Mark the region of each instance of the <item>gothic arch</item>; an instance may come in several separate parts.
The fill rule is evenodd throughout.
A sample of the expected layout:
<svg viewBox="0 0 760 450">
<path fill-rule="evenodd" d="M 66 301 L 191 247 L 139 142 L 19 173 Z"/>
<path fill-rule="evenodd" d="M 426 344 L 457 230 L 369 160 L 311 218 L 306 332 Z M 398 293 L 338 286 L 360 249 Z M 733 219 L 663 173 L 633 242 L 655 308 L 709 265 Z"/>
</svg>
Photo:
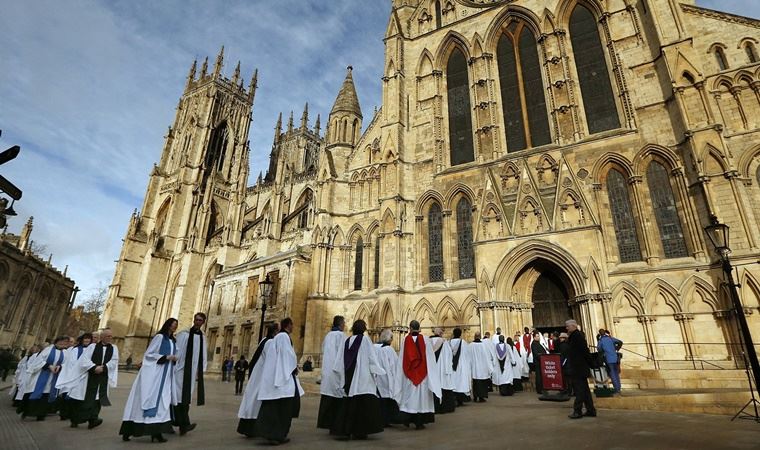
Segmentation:
<svg viewBox="0 0 760 450">
<path fill-rule="evenodd" d="M 489 278 L 486 268 L 482 268 L 480 276 L 478 282 L 481 285 L 482 289 L 481 293 L 483 294 L 482 299 L 485 302 L 492 301 L 493 284 Z"/>
<path fill-rule="evenodd" d="M 740 70 L 734 75 L 733 82 L 734 85 L 739 85 L 743 82 L 745 82 L 749 85 L 753 84 L 753 74 L 747 70 Z"/>
<path fill-rule="evenodd" d="M 436 53 L 435 60 L 435 67 L 443 70 L 447 65 L 449 57 L 455 48 L 459 48 L 462 52 L 466 60 L 469 60 L 471 56 L 470 45 L 467 39 L 461 34 L 451 29 L 442 40 Z"/>
<path fill-rule="evenodd" d="M 634 174 L 642 176 L 644 175 L 648 168 L 650 161 L 657 159 L 665 163 L 666 170 L 673 170 L 682 167 L 681 163 L 677 155 L 667 148 L 656 144 L 646 144 L 636 155 L 633 162 Z"/>
<path fill-rule="evenodd" d="M 744 273 L 741 278 L 742 282 L 741 298 L 743 305 L 758 307 L 760 306 L 760 283 L 754 275 L 749 271 L 745 269 Z M 755 297 L 753 301 L 745 294 L 751 294 Z"/>
<path fill-rule="evenodd" d="M 384 233 L 389 233 L 395 230 L 396 226 L 395 216 L 390 208 L 386 208 L 385 212 L 383 213 L 382 220 L 382 229 Z"/>
<path fill-rule="evenodd" d="M 443 207 L 446 203 L 440 193 L 436 191 L 429 190 L 424 193 L 419 197 L 415 207 L 415 213 L 418 215 L 423 215 L 429 207 L 432 201 L 436 201 Z"/>
<path fill-rule="evenodd" d="M 330 234 L 331 234 L 330 244 L 334 247 L 338 246 L 343 245 L 345 238 L 344 234 L 340 226 L 336 225 L 332 230 Z"/>
<path fill-rule="evenodd" d="M 728 163 L 726 160 L 725 156 L 719 149 L 708 143 L 703 151 L 701 156 L 702 162 L 702 173 L 706 175 L 721 175 L 729 171 Z M 711 170 L 711 166 L 717 166 L 717 171 Z"/>
<path fill-rule="evenodd" d="M 435 314 L 435 310 L 427 299 L 423 298 L 418 301 L 413 310 L 416 320 L 420 320 L 425 314 L 423 313 L 428 312 L 427 316 L 431 318 L 431 320 L 435 320 L 436 316 Z"/>
<path fill-rule="evenodd" d="M 713 313 L 721 309 L 716 290 L 709 281 L 696 275 L 693 275 L 683 282 L 680 291 L 684 300 L 685 311 L 689 312 L 693 312 L 694 302 L 696 298 L 694 294 L 698 293 L 701 298 L 710 308 Z"/>
<path fill-rule="evenodd" d="M 598 159 L 597 160 L 592 169 L 592 178 L 595 183 L 602 183 L 604 178 L 611 167 L 618 167 L 626 178 L 630 178 L 634 174 L 633 166 L 625 157 L 617 153 L 607 152 Z"/>
<path fill-rule="evenodd" d="M 442 206 L 449 210 L 454 210 L 456 206 L 455 202 L 458 201 L 460 195 L 467 197 L 472 205 L 474 206 L 476 201 L 476 196 L 472 189 L 468 186 L 462 183 L 456 183 L 449 189 L 445 197 L 445 203 L 442 203 Z"/>
<path fill-rule="evenodd" d="M 491 22 L 487 27 L 487 31 L 485 34 L 485 49 L 495 55 L 498 42 L 505 27 L 514 19 L 520 20 L 532 31 L 533 35 L 537 38 L 541 36 L 542 32 L 540 24 L 541 20 L 534 12 L 524 7 L 513 4 L 502 10 Z"/>
<path fill-rule="evenodd" d="M 387 298 L 383 302 L 383 307 L 381 308 L 380 323 L 382 326 L 387 327 L 392 326 L 395 318 L 392 307 L 391 303 Z"/>
<path fill-rule="evenodd" d="M 458 324 L 462 322 L 462 320 L 459 309 L 456 304 L 451 298 L 447 296 L 440 302 L 436 311 L 437 315 L 437 323 L 442 326 L 445 322 L 445 318 L 447 317 L 454 321 L 454 323 Z"/>
<path fill-rule="evenodd" d="M 365 241 L 368 242 L 373 242 L 370 240 L 372 236 L 378 232 L 380 228 L 380 223 L 376 220 L 374 220 L 367 228 L 366 236 Z"/>
<path fill-rule="evenodd" d="M 362 303 L 357 309 L 355 313 L 354 314 L 354 321 L 360 320 L 364 320 L 366 322 L 364 323 L 369 323 L 370 313 L 370 312 L 366 304 L 367 303 Z"/>
<path fill-rule="evenodd" d="M 637 312 L 637 315 L 642 315 L 646 314 L 646 311 L 642 295 L 634 284 L 627 280 L 623 280 L 614 285 L 611 291 L 614 300 L 613 301 L 618 303 L 618 310 L 620 306 L 619 302 L 624 299 L 628 301 L 629 305 Z"/>
<path fill-rule="evenodd" d="M 572 254 L 557 244 L 541 240 L 533 239 L 520 245 L 511 251 L 504 257 L 496 270 L 494 277 L 497 298 L 510 298 L 512 289 L 521 270 L 532 262 L 541 259 L 549 261 L 563 271 L 569 282 L 576 297 L 587 293 L 587 278 L 582 269 Z"/>
<path fill-rule="evenodd" d="M 597 20 L 605 13 L 605 8 L 601 0 L 561 0 L 557 7 L 555 16 L 558 23 L 564 24 L 568 24 L 571 15 L 576 5 L 582 5 L 589 9 Z"/>
<path fill-rule="evenodd" d="M 432 73 L 434 69 L 433 62 L 433 56 L 428 49 L 424 49 L 421 55 L 420 60 L 417 67 L 417 75 L 420 76 L 428 75 Z"/>
<path fill-rule="evenodd" d="M 713 82 L 713 91 L 719 91 L 725 89 L 726 91 L 730 90 L 733 85 L 733 80 L 729 77 L 725 75 L 719 75 Z"/>
<path fill-rule="evenodd" d="M 366 235 L 365 234 L 364 229 L 358 224 L 354 224 L 350 229 L 348 233 L 348 241 L 352 246 L 360 238 Z"/>
<path fill-rule="evenodd" d="M 750 173 L 751 167 L 756 158 L 760 158 L 760 144 L 753 146 L 748 149 L 749 150 L 744 151 L 739 159 L 738 166 L 740 174 L 743 178 L 753 178 L 755 175 Z"/>
<path fill-rule="evenodd" d="M 676 313 L 683 311 L 678 291 L 666 281 L 660 278 L 655 278 L 654 280 L 650 281 L 644 290 L 644 297 L 648 310 L 650 314 L 654 312 L 658 294 L 661 294 L 667 305 Z"/>
</svg>

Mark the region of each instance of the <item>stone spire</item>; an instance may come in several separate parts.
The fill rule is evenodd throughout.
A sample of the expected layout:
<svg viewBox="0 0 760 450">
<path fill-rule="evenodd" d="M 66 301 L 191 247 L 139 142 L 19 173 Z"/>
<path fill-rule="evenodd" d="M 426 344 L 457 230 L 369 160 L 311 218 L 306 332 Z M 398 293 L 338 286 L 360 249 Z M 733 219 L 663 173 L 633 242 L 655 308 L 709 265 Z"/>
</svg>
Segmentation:
<svg viewBox="0 0 760 450">
<path fill-rule="evenodd" d="M 189 86 L 195 79 L 197 64 L 197 59 L 194 59 L 193 63 L 188 74 L 187 81 L 187 86 Z"/>
<path fill-rule="evenodd" d="M 321 118 L 320 114 L 318 114 L 315 125 L 314 130 L 314 132 L 318 137 L 321 131 Z"/>
<path fill-rule="evenodd" d="M 231 81 L 233 84 L 237 84 L 240 79 L 240 68 L 241 64 L 239 60 L 234 70 L 234 72 Z"/>
<path fill-rule="evenodd" d="M 275 129 L 274 139 L 273 144 L 275 145 L 279 143 L 279 140 L 282 133 L 282 112 L 280 112 L 278 118 L 277 123 Z"/>
<path fill-rule="evenodd" d="M 217 56 L 217 57 L 214 68 L 214 77 L 217 78 L 220 76 L 223 65 L 224 55 L 224 46 L 222 46 L 220 52 Z"/>
<path fill-rule="evenodd" d="M 354 114 L 360 118 L 362 118 L 361 110 L 352 75 L 353 67 L 348 65 L 347 69 L 347 73 L 334 105 L 331 111 L 331 115 L 337 112 L 348 112 Z"/>
<path fill-rule="evenodd" d="M 19 241 L 18 247 L 21 251 L 25 251 L 27 249 L 31 246 L 31 234 L 33 230 L 33 216 L 30 216 L 26 223 L 22 228 Z"/>
<path fill-rule="evenodd" d="M 301 124 L 300 126 L 301 130 L 306 131 L 308 126 L 309 114 L 309 110 L 308 101 L 305 105 L 301 120 Z"/>
<path fill-rule="evenodd" d="M 293 131 L 294 127 L 294 114 L 292 110 L 291 110 L 288 122 L 287 128 L 287 132 L 290 133 Z"/>
<path fill-rule="evenodd" d="M 249 94 L 251 99 L 251 103 L 253 103 L 258 85 L 258 69 L 255 69 L 255 70 L 249 84 Z"/>
<path fill-rule="evenodd" d="M 204 78 L 207 74 L 208 68 L 208 57 L 206 57 L 202 65 L 201 69 L 200 78 Z"/>
</svg>

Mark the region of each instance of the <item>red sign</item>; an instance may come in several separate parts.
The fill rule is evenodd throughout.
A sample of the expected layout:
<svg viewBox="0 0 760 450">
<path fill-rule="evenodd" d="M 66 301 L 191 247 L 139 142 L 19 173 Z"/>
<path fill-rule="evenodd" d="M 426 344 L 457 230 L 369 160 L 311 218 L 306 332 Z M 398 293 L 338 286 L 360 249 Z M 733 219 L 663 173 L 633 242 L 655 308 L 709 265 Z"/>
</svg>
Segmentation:
<svg viewBox="0 0 760 450">
<path fill-rule="evenodd" d="M 564 383 L 561 364 L 560 355 L 556 354 L 546 354 L 540 356 L 539 364 L 541 373 L 541 379 L 544 390 L 553 390 L 560 391 L 564 389 Z"/>
</svg>

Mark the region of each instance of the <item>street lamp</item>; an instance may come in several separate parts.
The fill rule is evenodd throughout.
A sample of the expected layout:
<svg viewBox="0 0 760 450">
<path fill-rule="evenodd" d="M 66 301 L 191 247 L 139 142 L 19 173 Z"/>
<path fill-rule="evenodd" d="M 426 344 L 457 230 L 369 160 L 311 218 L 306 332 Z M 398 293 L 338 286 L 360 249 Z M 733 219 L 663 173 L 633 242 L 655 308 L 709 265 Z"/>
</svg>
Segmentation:
<svg viewBox="0 0 760 450">
<path fill-rule="evenodd" d="M 272 293 L 273 283 L 270 278 L 269 274 L 267 274 L 264 280 L 259 283 L 259 287 L 261 295 L 262 300 L 261 315 L 260 327 L 259 332 L 259 343 L 263 336 L 263 330 L 264 326 L 265 314 L 267 307 L 267 303 L 269 300 Z"/>
<path fill-rule="evenodd" d="M 748 402 L 732 419 L 733 420 L 742 414 L 749 418 L 760 421 L 760 412 L 758 408 L 760 402 L 755 398 L 754 391 L 760 384 L 760 366 L 742 304 L 738 292 L 737 286 L 733 278 L 733 268 L 729 256 L 731 252 L 729 244 L 729 226 L 720 222 L 716 216 L 712 215 L 710 224 L 704 228 L 716 252 L 721 257 L 722 269 L 726 278 L 732 304 L 741 334 L 741 338 L 743 345 L 743 352 L 745 368 L 749 383 L 751 398 Z M 751 403 L 754 408 L 754 416 L 743 412 Z M 750 376 L 750 366 L 754 377 L 754 390 L 752 376 Z"/>
</svg>

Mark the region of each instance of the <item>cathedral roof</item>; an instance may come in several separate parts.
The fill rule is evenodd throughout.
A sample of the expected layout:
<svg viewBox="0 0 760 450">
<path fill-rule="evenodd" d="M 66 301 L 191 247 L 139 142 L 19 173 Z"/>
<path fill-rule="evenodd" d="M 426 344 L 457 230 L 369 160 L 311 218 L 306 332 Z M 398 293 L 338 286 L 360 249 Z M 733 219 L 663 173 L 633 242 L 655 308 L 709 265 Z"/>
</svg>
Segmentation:
<svg viewBox="0 0 760 450">
<path fill-rule="evenodd" d="M 352 73 L 353 68 L 350 65 L 347 69 L 346 77 L 340 90 L 335 103 L 331 111 L 331 115 L 340 112 L 349 112 L 355 114 L 360 118 L 362 118 L 361 110 L 358 97 L 356 91 L 353 80 Z"/>
</svg>

